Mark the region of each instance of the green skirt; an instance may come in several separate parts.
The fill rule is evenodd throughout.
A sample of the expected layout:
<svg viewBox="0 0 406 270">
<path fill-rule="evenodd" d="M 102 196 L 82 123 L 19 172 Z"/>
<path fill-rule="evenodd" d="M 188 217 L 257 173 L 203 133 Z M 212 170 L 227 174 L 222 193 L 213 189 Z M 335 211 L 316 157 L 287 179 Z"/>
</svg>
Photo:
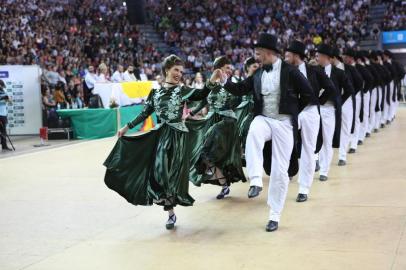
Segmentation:
<svg viewBox="0 0 406 270">
<path fill-rule="evenodd" d="M 236 120 L 232 118 L 222 116 L 217 113 L 205 120 L 193 121 L 187 121 L 186 124 L 190 131 L 192 146 L 191 169 L 189 178 L 192 183 L 199 186 L 203 183 L 207 184 L 222 185 L 219 180 L 210 180 L 211 176 L 205 174 L 206 166 L 204 161 L 208 161 L 221 169 L 228 185 L 235 182 L 242 181 L 246 181 L 242 168 L 241 155 L 242 153 Z"/>
<path fill-rule="evenodd" d="M 189 189 L 190 151 L 188 148 L 188 140 L 189 134 L 175 129 L 167 125 L 165 125 L 160 128 L 135 137 L 123 137 L 119 139 L 104 164 L 107 168 L 105 178 L 105 182 L 108 187 L 118 193 L 130 203 L 137 205 L 151 205 L 154 203 L 169 209 L 177 205 L 188 206 L 193 205 L 194 200 L 188 193 Z"/>
</svg>

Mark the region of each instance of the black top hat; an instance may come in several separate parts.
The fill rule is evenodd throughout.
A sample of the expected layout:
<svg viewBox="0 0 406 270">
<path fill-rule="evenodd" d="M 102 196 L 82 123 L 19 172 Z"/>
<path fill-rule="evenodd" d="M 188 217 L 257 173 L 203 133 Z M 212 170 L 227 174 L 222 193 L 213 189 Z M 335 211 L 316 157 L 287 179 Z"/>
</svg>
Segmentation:
<svg viewBox="0 0 406 270">
<path fill-rule="evenodd" d="M 332 49 L 333 55 L 333 57 L 340 58 L 342 58 L 340 56 L 340 52 L 339 48 L 335 47 Z"/>
<path fill-rule="evenodd" d="M 305 44 L 297 40 L 293 41 L 292 41 L 286 50 L 287 51 L 297 54 L 303 57 L 303 59 L 306 55 L 305 56 L 305 51 L 306 47 Z"/>
<path fill-rule="evenodd" d="M 378 55 L 376 51 L 371 51 L 368 56 L 370 59 L 377 60 L 377 57 Z"/>
<path fill-rule="evenodd" d="M 263 48 L 267 49 L 272 50 L 278 53 L 280 52 L 278 48 L 278 43 L 277 38 L 273 35 L 266 33 L 261 33 L 259 37 L 258 42 L 255 44 L 254 45 L 255 48 Z"/>
<path fill-rule="evenodd" d="M 354 51 L 354 57 L 355 59 L 359 59 L 363 60 L 364 56 L 364 55 L 363 51 Z"/>
<path fill-rule="evenodd" d="M 322 45 L 319 45 L 316 51 L 317 52 L 321 54 L 322 54 L 326 55 L 330 57 L 334 57 L 333 51 L 332 49 L 329 45 L 325 44 L 320 44 Z"/>
<path fill-rule="evenodd" d="M 391 59 L 393 57 L 393 53 L 388 50 L 384 50 L 383 54 L 384 52 L 384 56 L 385 55 L 390 57 Z"/>
<path fill-rule="evenodd" d="M 356 57 L 356 53 L 353 49 L 349 48 L 348 47 L 345 51 L 344 49 L 343 55 L 346 55 L 354 58 Z"/>
</svg>

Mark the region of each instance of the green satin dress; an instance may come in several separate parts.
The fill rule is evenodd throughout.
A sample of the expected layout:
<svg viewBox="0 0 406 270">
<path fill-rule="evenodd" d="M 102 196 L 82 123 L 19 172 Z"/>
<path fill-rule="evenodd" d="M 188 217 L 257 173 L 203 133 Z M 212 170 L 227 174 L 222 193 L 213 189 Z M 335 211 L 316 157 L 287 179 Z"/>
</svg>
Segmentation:
<svg viewBox="0 0 406 270">
<path fill-rule="evenodd" d="M 146 101 L 143 111 L 132 121 L 127 125 L 131 128 L 142 122 L 155 111 L 159 123 L 149 132 L 136 136 L 119 138 L 116 144 L 104 164 L 106 168 L 105 182 L 108 187 L 118 193 L 130 203 L 137 205 L 152 205 L 153 203 L 164 206 L 167 211 L 177 205 L 192 206 L 195 200 L 189 195 L 190 148 L 188 129 L 182 120 L 183 104 L 188 101 L 205 99 L 210 91 L 206 88 L 199 90 L 181 86 L 176 86 L 169 88 L 152 89 Z"/>
<path fill-rule="evenodd" d="M 242 153 L 237 124 L 237 118 L 233 110 L 237 106 L 236 98 L 219 85 L 215 85 L 206 100 L 202 101 L 200 105 L 191 111 L 195 113 L 208 104 L 209 106 L 209 111 L 206 119 L 194 121 L 192 120 L 185 121 L 190 131 L 192 148 L 191 155 L 191 162 L 190 181 L 199 187 L 203 183 L 207 184 L 222 185 L 218 179 L 211 180 L 212 176 L 206 174 L 206 166 L 204 161 L 208 161 L 212 164 L 221 169 L 225 178 L 227 186 L 234 182 L 242 181 L 246 181 L 242 168 L 241 157 Z"/>
</svg>

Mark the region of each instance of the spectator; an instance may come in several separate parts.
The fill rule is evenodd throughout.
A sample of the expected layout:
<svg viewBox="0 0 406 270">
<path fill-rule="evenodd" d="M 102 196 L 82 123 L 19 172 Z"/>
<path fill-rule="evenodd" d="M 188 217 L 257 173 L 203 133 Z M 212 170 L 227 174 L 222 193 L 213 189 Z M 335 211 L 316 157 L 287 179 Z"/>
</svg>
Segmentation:
<svg viewBox="0 0 406 270">
<path fill-rule="evenodd" d="M 124 73 L 124 81 L 128 82 L 131 81 L 137 81 L 137 80 L 134 74 L 134 66 L 130 65 L 129 65 L 127 69 Z"/>
<path fill-rule="evenodd" d="M 88 72 L 85 76 L 83 85 L 84 87 L 84 98 L 85 104 L 88 104 L 90 98 L 93 94 L 94 85 L 97 81 L 97 76 L 94 72 L 94 67 L 89 65 Z"/>
<path fill-rule="evenodd" d="M 123 72 L 124 70 L 122 65 L 118 65 L 117 68 L 117 69 L 113 74 L 111 78 L 112 80 L 112 82 L 119 83 L 124 81 L 124 72 Z"/>
<path fill-rule="evenodd" d="M 107 65 L 105 63 L 101 63 L 98 68 L 99 72 L 99 73 L 96 80 L 97 82 L 106 83 L 104 82 L 109 82 L 108 77 L 109 79 L 108 69 Z"/>
</svg>

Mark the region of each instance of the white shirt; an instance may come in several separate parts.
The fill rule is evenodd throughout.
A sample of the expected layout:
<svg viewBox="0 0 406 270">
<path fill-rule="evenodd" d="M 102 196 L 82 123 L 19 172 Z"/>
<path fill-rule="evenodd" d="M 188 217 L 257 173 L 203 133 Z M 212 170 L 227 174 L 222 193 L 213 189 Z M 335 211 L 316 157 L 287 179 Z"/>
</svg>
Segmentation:
<svg viewBox="0 0 406 270">
<path fill-rule="evenodd" d="M 137 81 L 136 77 L 135 76 L 133 72 L 132 74 L 127 71 L 129 70 L 125 71 L 123 77 L 125 82 L 126 80 L 126 82 L 133 81 Z"/>
<path fill-rule="evenodd" d="M 304 62 L 298 66 L 299 69 L 302 74 L 307 78 L 307 72 L 305 62 Z"/>
<path fill-rule="evenodd" d="M 331 75 L 332 65 L 330 64 L 324 67 L 325 71 L 325 72 L 330 79 Z"/>
<path fill-rule="evenodd" d="M 97 75 L 93 73 L 88 72 L 85 76 L 85 82 L 87 86 L 89 89 L 93 89 L 94 87 L 95 82 L 96 84 L 97 79 Z"/>
<path fill-rule="evenodd" d="M 261 78 L 261 84 L 262 86 L 261 93 L 264 97 L 263 98 L 264 102 L 263 111 L 263 115 L 277 120 L 285 120 L 289 118 L 289 115 L 279 114 L 279 108 L 281 92 L 280 86 L 281 66 L 282 62 L 279 58 L 273 65 L 273 69 L 268 72 L 264 71 Z"/>
<path fill-rule="evenodd" d="M 325 72 L 329 78 L 331 77 L 332 65 L 330 64 L 324 67 Z M 323 106 L 334 107 L 334 105 L 331 101 L 327 101 Z M 325 89 L 322 89 L 319 94 L 319 98 L 321 96 Z"/>
<path fill-rule="evenodd" d="M 97 76 L 96 80 L 97 82 L 101 82 L 105 83 L 103 82 L 108 82 L 108 81 L 103 73 L 101 73 Z"/>
<path fill-rule="evenodd" d="M 342 70 L 345 70 L 344 65 L 342 62 L 339 62 L 336 67 Z"/>
<path fill-rule="evenodd" d="M 124 80 L 124 78 L 123 73 L 118 72 L 120 71 L 115 71 L 112 76 L 111 78 L 112 82 L 117 83 L 123 82 Z"/>
</svg>

